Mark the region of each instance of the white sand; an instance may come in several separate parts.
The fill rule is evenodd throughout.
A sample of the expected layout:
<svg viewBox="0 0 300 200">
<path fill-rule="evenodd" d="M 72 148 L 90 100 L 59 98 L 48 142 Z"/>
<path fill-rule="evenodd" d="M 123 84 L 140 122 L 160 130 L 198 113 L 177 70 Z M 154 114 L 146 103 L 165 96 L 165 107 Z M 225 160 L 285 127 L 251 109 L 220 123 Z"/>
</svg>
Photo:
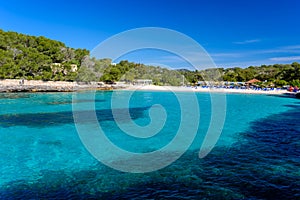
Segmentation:
<svg viewBox="0 0 300 200">
<path fill-rule="evenodd" d="M 175 91 L 194 92 L 214 92 L 233 93 L 253 94 L 276 94 L 280 95 L 288 93 L 293 94 L 293 92 L 289 92 L 286 90 L 272 90 L 266 91 L 262 90 L 242 89 L 234 89 L 214 88 L 205 88 L 199 87 L 196 89 L 197 88 L 187 87 L 186 87 L 166 86 L 165 86 L 145 85 L 147 86 L 130 86 L 122 90 L 134 90 L 153 91 Z"/>
<path fill-rule="evenodd" d="M 197 89 L 192 87 L 187 87 L 165 86 L 158 86 L 152 85 L 140 86 L 124 85 L 122 89 L 114 88 L 117 90 L 133 90 L 156 91 L 174 91 L 193 92 L 214 92 L 233 93 L 256 94 L 276 94 L 281 95 L 290 93 L 292 96 L 293 92 L 289 92 L 286 90 L 276 90 L 265 91 L 261 90 L 243 89 L 239 89 L 207 88 L 197 87 Z M 97 88 L 97 84 L 87 85 L 79 85 L 75 82 L 55 81 L 49 81 L 25 80 L 21 86 L 20 84 L 20 80 L 12 79 L 6 79 L 4 80 L 0 80 L 0 90 L 4 87 L 19 87 L 30 86 L 38 88 L 41 87 L 48 87 L 53 89 L 58 88 L 67 88 L 71 90 L 77 87 L 83 87 L 83 91 L 85 86 Z M 107 85 L 107 86 L 114 87 L 114 86 Z"/>
</svg>

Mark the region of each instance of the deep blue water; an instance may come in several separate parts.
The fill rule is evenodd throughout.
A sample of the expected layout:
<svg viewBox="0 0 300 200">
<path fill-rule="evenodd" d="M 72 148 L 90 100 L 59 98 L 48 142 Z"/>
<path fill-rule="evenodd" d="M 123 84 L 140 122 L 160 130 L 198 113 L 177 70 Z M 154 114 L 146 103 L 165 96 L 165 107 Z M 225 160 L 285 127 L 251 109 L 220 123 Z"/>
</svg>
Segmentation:
<svg viewBox="0 0 300 200">
<path fill-rule="evenodd" d="M 90 93 L 78 93 L 72 101 L 72 93 L 36 93 L 0 94 L 0 169 L 1 173 L 0 182 L 0 199 L 47 199 L 51 198 L 96 199 L 279 199 L 300 199 L 300 100 L 278 96 L 258 95 L 226 94 L 226 118 L 220 139 L 212 151 L 204 159 L 199 159 L 198 155 L 201 144 L 210 124 L 211 116 L 211 102 L 209 93 L 196 93 L 200 111 L 200 120 L 195 140 L 186 152 L 174 163 L 160 170 L 148 173 L 127 173 L 118 171 L 106 166 L 95 159 L 84 146 L 75 128 L 72 109 L 76 105 L 77 112 L 81 117 L 80 124 L 90 123 L 90 107 L 94 106 L 98 122 L 109 139 L 120 148 L 133 152 L 150 152 L 161 148 L 168 144 L 176 134 L 179 127 L 182 116 L 192 116 L 196 110 L 180 111 L 180 103 L 174 94 L 167 92 L 135 92 L 126 107 L 122 103 L 122 99 L 126 99 L 128 92 L 97 92 L 94 99 Z M 148 115 L 152 105 L 164 107 L 167 118 L 162 129 L 154 136 L 148 139 L 136 138 L 123 133 L 116 123 L 116 118 L 122 125 L 130 127 L 132 120 L 141 127 L 163 119 L 163 114 L 159 112 L 154 112 L 151 120 Z M 192 101 L 191 93 L 181 93 L 183 102 L 187 104 Z M 112 94 L 120 100 L 112 107 Z M 105 159 L 111 159 L 111 152 L 107 151 Z M 125 116 L 129 107 L 130 119 Z"/>
</svg>

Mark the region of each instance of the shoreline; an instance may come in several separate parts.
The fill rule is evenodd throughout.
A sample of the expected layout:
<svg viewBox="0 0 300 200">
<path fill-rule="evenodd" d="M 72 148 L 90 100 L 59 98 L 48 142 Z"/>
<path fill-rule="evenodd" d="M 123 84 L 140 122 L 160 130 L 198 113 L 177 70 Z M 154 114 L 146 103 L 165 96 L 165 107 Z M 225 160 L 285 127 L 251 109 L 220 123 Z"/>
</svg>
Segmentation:
<svg viewBox="0 0 300 200">
<path fill-rule="evenodd" d="M 223 88 L 207 88 L 197 87 L 171 86 L 165 86 L 147 85 L 143 86 L 125 85 L 114 85 L 106 84 L 99 82 L 93 82 L 89 83 L 77 82 L 55 81 L 28 80 L 11 79 L 4 79 L 0 81 L 0 93 L 26 92 L 71 92 L 93 90 L 111 90 L 134 91 L 163 91 L 186 92 L 200 92 L 223 93 L 228 93 L 251 94 L 260 94 L 283 95 L 289 95 L 293 96 L 296 93 L 281 89 L 267 90 L 239 89 Z"/>
<path fill-rule="evenodd" d="M 289 95 L 293 96 L 297 93 L 286 91 L 288 90 L 281 90 L 276 89 L 272 90 L 262 90 L 244 89 L 240 89 L 220 88 L 204 88 L 200 87 L 196 88 L 179 86 L 162 86 L 148 85 L 146 86 L 130 86 L 126 88 L 120 90 L 137 91 L 164 91 L 185 92 L 196 92 L 202 93 L 200 92 L 219 93 L 227 93 L 248 94 L 260 94 L 281 95 Z"/>
<path fill-rule="evenodd" d="M 8 79 L 2 79 L 4 80 L 0 80 L 0 93 L 19 92 L 71 92 L 89 90 L 113 90 L 115 86 L 104 84 L 100 84 L 96 82 L 86 83 L 82 82 L 78 82 L 56 81 L 52 81 L 30 80 Z"/>
</svg>

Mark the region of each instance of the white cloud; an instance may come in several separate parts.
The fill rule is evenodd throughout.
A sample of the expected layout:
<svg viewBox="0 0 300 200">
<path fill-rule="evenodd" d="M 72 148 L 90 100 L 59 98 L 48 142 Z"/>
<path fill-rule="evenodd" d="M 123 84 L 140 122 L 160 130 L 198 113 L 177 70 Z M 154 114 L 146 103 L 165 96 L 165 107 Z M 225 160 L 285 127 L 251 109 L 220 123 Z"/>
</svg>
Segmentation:
<svg viewBox="0 0 300 200">
<path fill-rule="evenodd" d="M 255 52 L 257 53 L 262 53 L 266 54 L 279 53 L 300 53 L 300 45 L 296 45 L 292 46 L 285 46 L 272 49 L 259 50 Z"/>
<path fill-rule="evenodd" d="M 300 50 L 300 45 L 290 45 L 292 46 L 286 46 L 282 48 L 287 49 L 293 50 L 298 49 Z"/>
<path fill-rule="evenodd" d="M 264 64 L 266 65 L 275 64 L 275 63 L 269 60 L 265 59 L 258 59 L 260 60 L 250 61 L 241 61 L 233 62 L 235 61 L 223 62 L 216 62 L 216 65 L 219 67 L 230 68 L 234 67 L 238 67 L 245 68 L 251 66 L 260 66 Z"/>
<path fill-rule="evenodd" d="M 223 57 L 221 58 L 226 57 L 240 57 L 243 55 L 240 53 L 210 53 L 212 54 L 208 54 L 212 57 L 217 57 L 215 58 L 219 57 Z"/>
<path fill-rule="evenodd" d="M 287 61 L 296 61 L 300 60 L 300 56 L 291 56 L 287 57 L 274 57 L 269 59 L 272 61 L 278 61 L 282 62 Z"/>
<path fill-rule="evenodd" d="M 235 44 L 239 44 L 242 45 L 243 44 L 247 44 L 256 43 L 262 41 L 259 39 L 251 39 L 253 40 L 248 40 L 236 42 L 232 42 Z"/>
</svg>

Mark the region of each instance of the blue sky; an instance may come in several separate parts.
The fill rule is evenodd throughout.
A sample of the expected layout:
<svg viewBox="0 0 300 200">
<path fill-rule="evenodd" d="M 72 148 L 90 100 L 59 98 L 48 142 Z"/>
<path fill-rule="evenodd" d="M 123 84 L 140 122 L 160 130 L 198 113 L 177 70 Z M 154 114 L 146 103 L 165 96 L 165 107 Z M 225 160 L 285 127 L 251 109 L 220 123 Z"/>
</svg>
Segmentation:
<svg viewBox="0 0 300 200">
<path fill-rule="evenodd" d="M 120 32 L 139 27 L 160 27 L 172 29 L 183 33 L 194 39 L 205 48 L 219 67 L 245 67 L 253 65 L 300 62 L 300 1 L 296 0 L 250 0 L 239 1 L 213 0 L 176 0 L 139 0 L 117 1 L 111 0 L 103 1 L 99 0 L 71 1 L 57 0 L 47 1 L 21 1 L 12 0 L 0 2 L 0 28 L 6 31 L 10 30 L 32 35 L 41 35 L 64 42 L 68 46 L 76 48 L 86 48 L 91 50 L 102 41 Z M 124 59 L 146 63 L 159 63 L 163 65 L 181 68 L 187 64 L 176 59 L 174 55 L 152 51 L 128 54 Z"/>
</svg>

